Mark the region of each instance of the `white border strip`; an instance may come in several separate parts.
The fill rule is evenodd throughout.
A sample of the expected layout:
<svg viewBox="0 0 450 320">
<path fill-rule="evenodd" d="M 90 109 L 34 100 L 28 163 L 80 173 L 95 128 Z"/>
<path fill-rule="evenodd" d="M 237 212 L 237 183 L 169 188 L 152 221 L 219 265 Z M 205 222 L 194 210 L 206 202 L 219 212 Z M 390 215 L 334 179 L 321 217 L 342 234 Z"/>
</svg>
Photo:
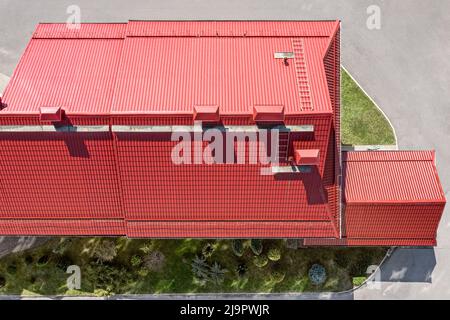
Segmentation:
<svg viewBox="0 0 450 320">
<path fill-rule="evenodd" d="M 152 132 L 159 133 L 182 132 L 201 132 L 210 128 L 203 128 L 199 126 L 136 126 L 112 125 L 112 132 Z M 217 129 L 222 131 L 235 132 L 257 132 L 265 127 L 259 127 L 254 125 L 242 126 L 237 126 L 231 125 L 229 126 L 221 126 L 211 127 L 211 129 Z M 314 125 L 302 125 L 280 126 L 282 125 L 268 128 L 268 129 L 273 130 L 277 130 L 291 132 L 301 132 L 310 133 L 314 132 Z"/>
<path fill-rule="evenodd" d="M 27 126 L 8 125 L 4 126 L 0 126 L 0 132 L 109 132 L 109 125 L 97 126 L 66 126 L 56 127 L 52 125 L 46 125 L 38 126 L 40 125 L 32 126 Z"/>
</svg>

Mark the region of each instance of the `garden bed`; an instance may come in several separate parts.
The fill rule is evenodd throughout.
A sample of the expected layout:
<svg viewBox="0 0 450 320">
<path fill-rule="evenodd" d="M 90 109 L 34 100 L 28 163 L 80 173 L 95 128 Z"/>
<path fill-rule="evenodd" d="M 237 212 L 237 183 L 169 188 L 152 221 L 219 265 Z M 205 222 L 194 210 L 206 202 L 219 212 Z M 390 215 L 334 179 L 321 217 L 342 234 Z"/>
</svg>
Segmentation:
<svg viewBox="0 0 450 320">
<path fill-rule="evenodd" d="M 43 246 L 32 251 L 9 255 L 0 261 L 0 275 L 5 280 L 0 289 L 0 293 L 15 294 L 86 294 L 93 295 L 153 293 L 247 292 L 275 292 L 340 291 L 353 288 L 353 277 L 364 276 L 367 266 L 379 263 L 385 254 L 385 248 L 310 248 L 288 249 L 284 240 L 263 240 L 261 253 L 257 256 L 250 246 L 250 240 L 242 241 L 242 255 L 238 255 L 233 248 L 233 240 L 142 240 L 122 238 L 69 238 L 52 240 Z M 65 269 L 72 264 L 78 265 L 81 270 L 81 289 L 69 291 L 66 285 L 67 274 Z M 313 264 L 320 264 L 326 269 L 326 281 L 319 285 L 314 285 L 307 274 Z M 193 262 L 196 258 L 203 261 L 207 277 L 200 277 L 193 270 Z M 36 262 L 45 260 L 45 264 Z"/>
</svg>

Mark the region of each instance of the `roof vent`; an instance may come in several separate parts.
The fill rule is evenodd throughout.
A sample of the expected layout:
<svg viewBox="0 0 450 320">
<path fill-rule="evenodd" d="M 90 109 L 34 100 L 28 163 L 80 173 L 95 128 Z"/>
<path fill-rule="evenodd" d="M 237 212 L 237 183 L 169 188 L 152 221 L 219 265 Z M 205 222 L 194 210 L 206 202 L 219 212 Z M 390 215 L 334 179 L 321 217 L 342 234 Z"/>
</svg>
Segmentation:
<svg viewBox="0 0 450 320">
<path fill-rule="evenodd" d="M 274 54 L 274 58 L 277 59 L 290 59 L 294 58 L 294 52 L 275 52 Z"/>
<path fill-rule="evenodd" d="M 277 59 L 283 59 L 285 67 L 289 65 L 288 60 L 288 59 L 292 59 L 296 56 L 294 56 L 294 52 L 275 52 L 274 54 L 274 58 Z"/>
<path fill-rule="evenodd" d="M 195 121 L 210 122 L 218 122 L 220 121 L 220 117 L 219 108 L 218 106 L 194 106 L 193 120 Z"/>
<path fill-rule="evenodd" d="M 275 123 L 280 122 L 284 122 L 284 106 L 280 105 L 255 105 L 253 108 L 253 120 L 256 122 L 273 122 Z"/>
<path fill-rule="evenodd" d="M 62 111 L 61 107 L 40 107 L 40 121 L 45 121 L 58 122 L 62 120 Z"/>
<path fill-rule="evenodd" d="M 296 165 L 318 165 L 319 163 L 319 149 L 296 149 L 294 152 L 294 161 Z"/>
</svg>

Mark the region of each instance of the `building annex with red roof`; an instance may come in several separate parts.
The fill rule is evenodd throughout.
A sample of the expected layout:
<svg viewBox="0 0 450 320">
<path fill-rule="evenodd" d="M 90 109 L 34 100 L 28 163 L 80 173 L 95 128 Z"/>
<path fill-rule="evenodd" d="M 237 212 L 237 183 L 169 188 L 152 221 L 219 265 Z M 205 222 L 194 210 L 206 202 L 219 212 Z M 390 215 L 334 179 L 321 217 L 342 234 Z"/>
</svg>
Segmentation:
<svg viewBox="0 0 450 320">
<path fill-rule="evenodd" d="M 436 245 L 436 232 L 445 204 L 444 194 L 437 175 L 433 151 L 340 152 L 340 21 L 130 21 L 126 23 L 81 24 L 79 28 L 71 29 L 65 24 L 39 24 L 3 94 L 0 106 L 0 235 L 35 235 L 116 236 L 167 238 L 301 238 L 306 245 Z M 236 154 L 230 162 L 204 164 L 195 152 L 188 157 L 193 161 L 175 164 L 172 156 L 178 142 L 171 139 L 175 132 L 184 132 L 194 137 L 216 127 L 232 145 Z M 252 163 L 251 139 L 236 140 L 228 134 L 238 132 L 257 137 L 257 149 L 277 154 L 277 163 Z M 261 139 L 264 129 L 277 130 L 276 143 Z M 200 141 L 201 154 L 210 141 Z M 243 162 L 238 161 L 238 151 L 243 151 Z"/>
</svg>

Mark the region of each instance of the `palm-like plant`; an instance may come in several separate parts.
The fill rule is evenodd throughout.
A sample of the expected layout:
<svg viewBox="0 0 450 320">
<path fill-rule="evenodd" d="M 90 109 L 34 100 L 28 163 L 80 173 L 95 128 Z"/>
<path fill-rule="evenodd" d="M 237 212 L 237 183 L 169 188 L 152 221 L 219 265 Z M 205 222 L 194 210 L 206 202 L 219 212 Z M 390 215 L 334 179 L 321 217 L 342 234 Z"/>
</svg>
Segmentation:
<svg viewBox="0 0 450 320">
<path fill-rule="evenodd" d="M 209 267 L 204 258 L 199 258 L 201 257 L 197 256 L 192 260 L 191 267 L 192 267 L 192 271 L 197 278 L 202 279 L 208 279 L 209 275 Z"/>
<path fill-rule="evenodd" d="M 209 273 L 210 277 L 210 281 L 214 283 L 215 284 L 219 284 L 223 282 L 224 278 L 226 272 L 228 272 L 227 270 L 222 268 L 220 264 L 216 262 L 214 262 L 214 264 L 210 267 L 210 271 Z"/>
</svg>

